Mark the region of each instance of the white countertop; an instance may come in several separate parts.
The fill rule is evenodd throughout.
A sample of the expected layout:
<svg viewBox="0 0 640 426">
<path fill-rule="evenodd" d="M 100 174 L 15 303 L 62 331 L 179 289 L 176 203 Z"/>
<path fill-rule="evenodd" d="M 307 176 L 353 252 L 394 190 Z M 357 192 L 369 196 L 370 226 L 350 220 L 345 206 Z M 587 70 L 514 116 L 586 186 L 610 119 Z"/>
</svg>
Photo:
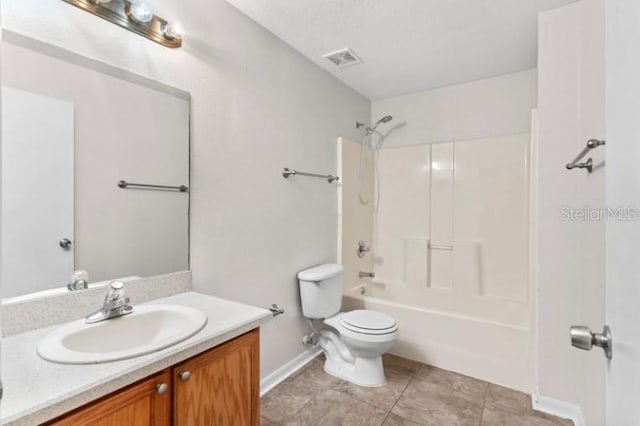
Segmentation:
<svg viewBox="0 0 640 426">
<path fill-rule="evenodd" d="M 153 353 L 125 360 L 92 365 L 70 365 L 51 363 L 40 358 L 36 351 L 37 344 L 48 333 L 61 325 L 40 329 L 8 337 L 2 340 L 1 364 L 4 393 L 0 408 L 0 424 L 5 425 L 35 425 L 49 420 L 200 353 L 260 326 L 272 317 L 268 310 L 241 304 L 194 292 L 188 292 L 152 301 L 145 304 L 173 304 L 193 307 L 205 313 L 208 319 L 204 328 L 192 337 L 175 345 Z"/>
</svg>

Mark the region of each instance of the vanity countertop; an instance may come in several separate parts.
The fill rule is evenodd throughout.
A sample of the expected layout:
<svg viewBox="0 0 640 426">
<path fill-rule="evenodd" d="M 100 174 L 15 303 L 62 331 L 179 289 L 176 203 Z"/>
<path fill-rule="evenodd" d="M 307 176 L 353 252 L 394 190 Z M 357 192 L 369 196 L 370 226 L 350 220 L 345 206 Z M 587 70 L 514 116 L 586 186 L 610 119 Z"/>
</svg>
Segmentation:
<svg viewBox="0 0 640 426">
<path fill-rule="evenodd" d="M 258 327 L 272 317 L 268 310 L 242 304 L 194 292 L 188 292 L 152 301 L 145 304 L 173 304 L 193 307 L 205 313 L 208 319 L 204 328 L 192 337 L 175 345 L 153 353 L 129 359 L 99 364 L 81 365 L 56 364 L 44 360 L 37 355 L 36 348 L 40 340 L 59 325 L 40 329 L 8 337 L 2 340 L 1 368 L 4 393 L 0 408 L 0 424 L 5 425 L 34 425 L 49 420 L 200 353 Z"/>
</svg>

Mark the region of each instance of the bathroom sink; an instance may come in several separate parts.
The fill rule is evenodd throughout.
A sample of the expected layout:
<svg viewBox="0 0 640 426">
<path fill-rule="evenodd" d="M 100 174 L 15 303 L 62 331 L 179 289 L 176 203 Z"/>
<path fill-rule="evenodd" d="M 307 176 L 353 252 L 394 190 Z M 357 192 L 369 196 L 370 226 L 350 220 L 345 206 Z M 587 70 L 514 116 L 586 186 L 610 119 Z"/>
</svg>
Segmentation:
<svg viewBox="0 0 640 426">
<path fill-rule="evenodd" d="M 134 307 L 134 312 L 128 315 L 87 325 L 84 319 L 75 321 L 54 330 L 39 343 L 37 351 L 42 358 L 54 362 L 68 364 L 84 364 L 101 363 L 136 357 L 165 348 L 180 342 L 192 336 L 202 329 L 208 320 L 205 314 L 190 307 L 175 305 L 144 305 Z"/>
</svg>

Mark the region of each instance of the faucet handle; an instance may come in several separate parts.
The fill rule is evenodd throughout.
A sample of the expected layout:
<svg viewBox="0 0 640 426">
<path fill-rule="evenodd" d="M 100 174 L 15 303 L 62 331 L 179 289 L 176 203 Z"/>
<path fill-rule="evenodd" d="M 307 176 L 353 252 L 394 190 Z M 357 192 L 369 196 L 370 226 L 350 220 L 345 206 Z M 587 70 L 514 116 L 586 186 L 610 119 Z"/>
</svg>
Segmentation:
<svg viewBox="0 0 640 426">
<path fill-rule="evenodd" d="M 123 281 L 113 281 L 110 283 L 110 287 L 105 296 L 105 303 L 124 298 L 126 290 Z"/>
<path fill-rule="evenodd" d="M 103 307 L 104 310 L 112 310 L 120 308 L 129 306 L 130 301 L 130 297 L 125 297 L 123 298 L 118 298 L 108 301 L 106 301 Z"/>
</svg>

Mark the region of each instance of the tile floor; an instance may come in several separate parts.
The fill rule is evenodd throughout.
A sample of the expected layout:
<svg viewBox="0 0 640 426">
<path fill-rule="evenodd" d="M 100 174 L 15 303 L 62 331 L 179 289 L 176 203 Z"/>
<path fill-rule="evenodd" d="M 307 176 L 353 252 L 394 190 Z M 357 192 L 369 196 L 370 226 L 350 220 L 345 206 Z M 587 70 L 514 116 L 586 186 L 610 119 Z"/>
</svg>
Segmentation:
<svg viewBox="0 0 640 426">
<path fill-rule="evenodd" d="M 323 372 L 323 357 L 317 358 L 300 371 L 267 393 L 262 399 L 262 426 L 304 425 L 413 426 L 419 425 L 456 426 L 460 425 L 489 426 L 545 426 L 574 425 L 571 421 L 557 418 L 532 410 L 530 396 L 489 383 L 390 355 L 385 355 L 384 360 L 388 382 L 384 387 L 372 388 L 359 387 L 333 377 Z"/>
</svg>

